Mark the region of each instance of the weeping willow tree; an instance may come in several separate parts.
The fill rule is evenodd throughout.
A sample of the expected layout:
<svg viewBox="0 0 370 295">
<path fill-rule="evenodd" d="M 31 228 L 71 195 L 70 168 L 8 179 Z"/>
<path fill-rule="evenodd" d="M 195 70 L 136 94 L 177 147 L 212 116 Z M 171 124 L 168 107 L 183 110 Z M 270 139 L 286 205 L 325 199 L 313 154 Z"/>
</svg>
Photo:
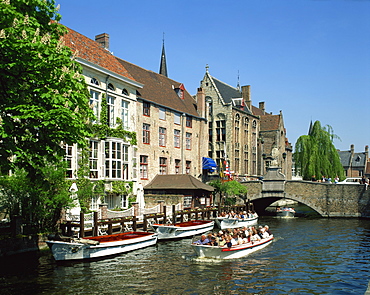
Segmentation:
<svg viewBox="0 0 370 295">
<path fill-rule="evenodd" d="M 316 121 L 311 127 L 308 135 L 304 135 L 299 137 L 296 143 L 294 157 L 296 168 L 301 169 L 301 174 L 305 180 L 310 180 L 314 176 L 318 177 L 325 176 L 333 179 L 337 176 L 341 179 L 345 178 L 343 168 L 340 161 L 339 155 L 333 143 L 333 139 L 338 137 L 334 134 L 331 126 L 322 127 L 320 122 Z"/>
</svg>

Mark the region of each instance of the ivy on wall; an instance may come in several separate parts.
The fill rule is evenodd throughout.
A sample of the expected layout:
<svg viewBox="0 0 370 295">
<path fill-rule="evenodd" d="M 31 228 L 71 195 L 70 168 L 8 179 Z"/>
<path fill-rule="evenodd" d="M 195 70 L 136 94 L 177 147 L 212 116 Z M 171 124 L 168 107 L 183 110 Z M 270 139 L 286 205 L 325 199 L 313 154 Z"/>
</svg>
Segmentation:
<svg viewBox="0 0 370 295">
<path fill-rule="evenodd" d="M 123 128 L 122 120 L 119 118 L 116 119 L 117 127 L 113 128 L 110 127 L 108 121 L 108 111 L 107 102 L 105 98 L 105 94 L 102 95 L 100 122 L 95 124 L 92 124 L 91 127 L 94 137 L 104 139 L 108 137 L 115 137 L 125 139 L 123 140 L 128 141 L 127 138 L 129 138 L 130 144 L 135 145 L 137 144 L 136 132 L 132 131 L 128 131 Z"/>
</svg>

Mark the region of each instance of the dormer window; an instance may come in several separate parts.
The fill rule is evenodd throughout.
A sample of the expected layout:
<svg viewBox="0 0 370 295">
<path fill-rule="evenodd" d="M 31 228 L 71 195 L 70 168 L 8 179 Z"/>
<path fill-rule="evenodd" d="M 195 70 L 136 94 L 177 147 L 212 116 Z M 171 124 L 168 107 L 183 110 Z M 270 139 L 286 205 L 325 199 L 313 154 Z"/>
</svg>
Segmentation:
<svg viewBox="0 0 370 295">
<path fill-rule="evenodd" d="M 122 92 L 122 94 L 128 96 L 129 95 L 127 89 L 123 89 Z"/>
<path fill-rule="evenodd" d="M 90 83 L 96 85 L 100 86 L 99 85 L 99 81 L 95 78 L 94 77 L 92 78 L 91 79 Z"/>
<path fill-rule="evenodd" d="M 177 88 L 175 88 L 175 91 L 179 97 L 179 98 L 184 99 L 184 94 L 185 88 L 183 84 L 182 84 Z"/>
</svg>

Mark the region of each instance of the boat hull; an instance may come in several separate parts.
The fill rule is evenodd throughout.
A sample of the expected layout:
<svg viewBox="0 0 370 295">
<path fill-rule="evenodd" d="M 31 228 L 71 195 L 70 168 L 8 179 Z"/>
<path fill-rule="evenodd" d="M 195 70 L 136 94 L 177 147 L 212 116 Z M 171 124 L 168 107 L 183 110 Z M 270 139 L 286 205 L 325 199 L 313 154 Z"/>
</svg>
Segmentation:
<svg viewBox="0 0 370 295">
<path fill-rule="evenodd" d="M 175 239 L 190 237 L 207 232 L 213 230 L 214 226 L 214 221 L 207 221 L 198 220 L 194 221 L 190 221 L 176 224 L 176 225 L 153 224 L 152 226 L 154 230 L 158 235 L 158 240 Z"/>
<path fill-rule="evenodd" d="M 254 242 L 252 245 L 251 243 L 233 246 L 229 248 L 225 247 L 221 247 L 205 245 L 200 245 L 192 244 L 193 249 L 198 257 L 202 258 L 225 259 L 234 259 L 243 257 L 247 256 L 252 253 L 262 249 L 269 245 L 273 240 L 273 235 L 268 238 L 264 239 L 259 242 Z"/>
<path fill-rule="evenodd" d="M 276 214 L 277 217 L 286 218 L 291 218 L 295 217 L 295 211 L 285 210 L 281 210 L 283 211 L 277 211 Z"/>
<path fill-rule="evenodd" d="M 56 261 L 76 260 L 91 259 L 120 254 L 150 246 L 155 245 L 157 241 L 157 235 L 152 233 L 138 232 L 129 232 L 120 234 L 87 238 L 86 241 L 92 241 L 101 240 L 100 244 L 94 245 L 83 243 L 76 241 L 67 242 L 61 241 L 47 241 L 48 246 L 49 246 Z"/>
<path fill-rule="evenodd" d="M 216 220 L 218 226 L 222 229 L 234 228 L 238 228 L 246 226 L 247 227 L 256 224 L 258 221 L 258 216 L 255 217 L 246 219 L 229 218 L 225 217 L 218 217 Z"/>
</svg>

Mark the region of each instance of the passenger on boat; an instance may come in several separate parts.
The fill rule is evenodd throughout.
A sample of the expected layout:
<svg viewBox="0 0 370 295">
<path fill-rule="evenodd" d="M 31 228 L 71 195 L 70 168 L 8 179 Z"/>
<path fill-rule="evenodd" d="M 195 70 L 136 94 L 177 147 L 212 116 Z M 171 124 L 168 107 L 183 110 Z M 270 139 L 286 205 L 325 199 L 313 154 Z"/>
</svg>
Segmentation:
<svg viewBox="0 0 370 295">
<path fill-rule="evenodd" d="M 264 226 L 266 232 L 270 235 L 271 235 L 271 231 L 269 230 L 269 226 L 267 225 Z"/>
<path fill-rule="evenodd" d="M 261 238 L 258 233 L 256 229 L 253 226 L 250 234 L 251 236 L 251 242 L 258 241 L 262 240 L 261 239 Z"/>
<path fill-rule="evenodd" d="M 195 242 L 194 243 L 194 244 L 203 245 L 204 245 L 210 242 L 207 238 L 205 234 L 201 235 L 201 236 L 200 240 L 199 240 Z"/>
<path fill-rule="evenodd" d="M 218 244 L 216 240 L 216 237 L 212 236 L 210 242 L 209 241 L 208 245 L 213 246 L 218 246 Z"/>
</svg>

